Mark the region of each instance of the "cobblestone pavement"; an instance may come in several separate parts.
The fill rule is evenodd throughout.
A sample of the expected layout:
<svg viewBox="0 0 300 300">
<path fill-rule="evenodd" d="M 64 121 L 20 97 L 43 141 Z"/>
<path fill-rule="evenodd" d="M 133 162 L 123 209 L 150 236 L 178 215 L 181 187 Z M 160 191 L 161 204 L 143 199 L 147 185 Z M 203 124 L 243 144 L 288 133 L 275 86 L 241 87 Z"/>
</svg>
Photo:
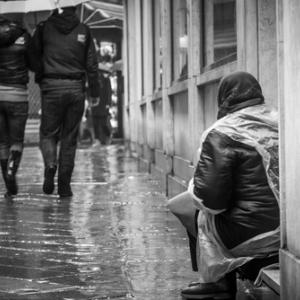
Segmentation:
<svg viewBox="0 0 300 300">
<path fill-rule="evenodd" d="M 159 183 L 148 174 L 139 172 L 134 158 L 130 158 L 122 146 L 112 145 L 104 148 L 79 149 L 72 187 L 74 194 L 72 199 L 61 200 L 55 195 L 47 196 L 42 193 L 43 168 L 41 155 L 37 147 L 26 147 L 18 177 L 20 193 L 11 204 L 1 197 L 0 204 L 0 299 L 33 300 L 110 299 L 167 300 L 180 299 L 180 288 L 196 278 L 190 270 L 190 262 L 185 234 L 179 223 L 168 211 L 165 206 L 166 200 L 165 196 L 159 192 L 160 188 Z M 1 179 L 1 194 L 5 193 Z"/>
</svg>

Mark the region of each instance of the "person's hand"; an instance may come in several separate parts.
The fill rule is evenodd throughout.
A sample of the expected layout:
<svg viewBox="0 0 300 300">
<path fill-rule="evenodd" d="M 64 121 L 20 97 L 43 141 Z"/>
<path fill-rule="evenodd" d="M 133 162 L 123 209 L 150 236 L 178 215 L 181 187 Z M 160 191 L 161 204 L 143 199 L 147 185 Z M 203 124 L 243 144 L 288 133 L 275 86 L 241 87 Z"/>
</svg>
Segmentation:
<svg viewBox="0 0 300 300">
<path fill-rule="evenodd" d="M 100 98 L 98 97 L 90 97 L 89 102 L 89 106 L 92 107 L 97 106 L 100 102 Z"/>
</svg>

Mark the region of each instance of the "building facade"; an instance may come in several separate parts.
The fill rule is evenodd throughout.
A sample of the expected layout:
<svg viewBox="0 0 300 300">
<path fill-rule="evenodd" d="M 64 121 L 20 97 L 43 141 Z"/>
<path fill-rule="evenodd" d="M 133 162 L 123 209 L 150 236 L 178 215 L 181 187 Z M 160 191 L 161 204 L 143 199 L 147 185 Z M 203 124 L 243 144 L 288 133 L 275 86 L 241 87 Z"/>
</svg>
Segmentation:
<svg viewBox="0 0 300 300">
<path fill-rule="evenodd" d="M 300 277 L 300 220 L 298 216 L 300 209 L 300 186 L 297 181 L 300 170 L 300 106 L 299 102 L 300 92 L 300 0 L 124 0 L 125 14 L 124 35 L 125 39 L 124 56 L 125 95 L 124 116 L 124 134 L 132 150 L 136 153 L 143 168 L 159 177 L 168 196 L 172 196 L 186 189 L 187 184 L 193 173 L 196 162 L 201 133 L 216 120 L 217 108 L 217 88 L 220 79 L 231 72 L 239 70 L 248 71 L 260 81 L 267 103 L 278 108 L 280 115 L 281 226 L 282 246 L 280 257 L 281 299 L 300 299 L 300 287 L 297 283 Z"/>
</svg>

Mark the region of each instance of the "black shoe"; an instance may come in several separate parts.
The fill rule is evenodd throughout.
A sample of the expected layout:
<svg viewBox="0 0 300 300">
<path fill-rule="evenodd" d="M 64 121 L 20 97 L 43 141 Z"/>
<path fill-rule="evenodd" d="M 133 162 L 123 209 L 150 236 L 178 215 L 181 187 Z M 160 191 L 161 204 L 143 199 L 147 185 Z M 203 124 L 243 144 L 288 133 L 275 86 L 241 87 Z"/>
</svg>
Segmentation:
<svg viewBox="0 0 300 300">
<path fill-rule="evenodd" d="M 61 198 L 72 197 L 73 195 L 70 184 L 62 184 L 58 183 L 58 193 Z"/>
<path fill-rule="evenodd" d="M 58 195 L 62 198 L 68 197 L 72 197 L 73 195 L 71 188 L 71 184 L 70 186 L 72 174 L 72 170 L 64 170 L 61 168 L 59 168 L 58 175 Z"/>
<path fill-rule="evenodd" d="M 46 194 L 52 194 L 54 190 L 55 186 L 54 181 L 54 179 L 57 167 L 53 165 L 54 166 L 47 166 L 45 169 L 44 175 L 43 192 Z"/>
<path fill-rule="evenodd" d="M 235 295 L 235 293 L 228 284 L 227 280 L 221 280 L 215 283 L 197 283 L 199 284 L 194 283 L 190 284 L 190 286 L 186 288 L 181 291 L 181 295 L 186 299 L 234 299 Z"/>
</svg>

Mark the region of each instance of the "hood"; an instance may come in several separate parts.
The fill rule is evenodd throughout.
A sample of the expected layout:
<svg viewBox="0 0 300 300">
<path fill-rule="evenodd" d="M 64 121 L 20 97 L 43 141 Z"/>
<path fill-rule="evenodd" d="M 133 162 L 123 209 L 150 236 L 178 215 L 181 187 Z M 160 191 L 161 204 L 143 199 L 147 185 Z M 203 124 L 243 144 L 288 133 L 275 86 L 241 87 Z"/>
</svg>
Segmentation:
<svg viewBox="0 0 300 300">
<path fill-rule="evenodd" d="M 261 87 L 257 80 L 250 74 L 246 72 L 235 72 L 227 76 L 226 76 L 221 80 L 218 91 L 218 105 L 219 109 L 218 114 L 218 119 L 223 117 L 228 114 L 241 109 L 247 107 L 264 103 L 264 98 L 262 92 Z"/>
<path fill-rule="evenodd" d="M 56 29 L 60 32 L 64 34 L 69 34 L 80 22 L 80 21 L 72 7 L 66 7 L 68 8 L 64 8 L 62 13 L 60 14 L 57 9 L 54 12 L 50 17 L 48 21 L 53 24 Z"/>
<path fill-rule="evenodd" d="M 25 31 L 19 24 L 13 21 L 11 21 L 2 16 L 0 16 L 0 47 L 7 47 L 13 44 Z"/>
</svg>

